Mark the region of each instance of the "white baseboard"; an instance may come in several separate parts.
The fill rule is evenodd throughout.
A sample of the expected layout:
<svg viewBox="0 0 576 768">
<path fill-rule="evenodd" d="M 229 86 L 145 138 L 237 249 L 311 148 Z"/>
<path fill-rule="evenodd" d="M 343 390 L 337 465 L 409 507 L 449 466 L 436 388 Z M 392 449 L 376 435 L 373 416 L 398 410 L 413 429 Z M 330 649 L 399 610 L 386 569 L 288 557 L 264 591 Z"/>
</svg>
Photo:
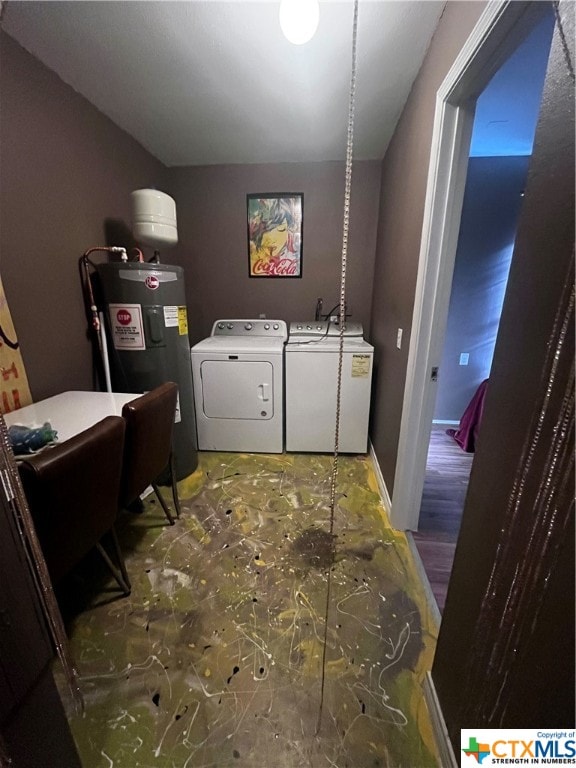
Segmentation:
<svg viewBox="0 0 576 768">
<path fill-rule="evenodd" d="M 432 618 L 438 631 L 441 621 L 441 614 L 435 597 L 433 593 L 419 553 L 413 538 L 411 531 L 405 531 L 408 546 L 412 555 L 414 563 L 424 590 Z M 376 456 L 372 443 L 370 441 L 369 446 L 369 450 L 382 500 L 389 516 L 391 507 L 391 499 Z"/>
<path fill-rule="evenodd" d="M 441 621 L 441 613 L 434 595 L 426 572 L 411 531 L 406 531 L 405 533 L 408 545 L 416 568 L 425 593 L 432 620 L 435 622 L 436 634 L 438 634 Z"/>
<path fill-rule="evenodd" d="M 450 741 L 441 709 L 430 672 L 427 672 L 424 680 L 423 687 L 424 696 L 428 707 L 434 736 L 438 749 L 441 768 L 458 768 L 458 764 Z M 425 571 L 414 541 L 410 531 L 406 531 L 406 538 L 426 594 L 432 620 L 435 622 L 437 631 L 440 625 L 441 615 L 436 600 L 432 592 L 427 575 Z M 373 465 L 381 497 L 389 515 L 391 508 L 391 500 L 373 445 L 369 441 L 369 452 Z"/>
<path fill-rule="evenodd" d="M 441 768 L 458 768 L 459 763 L 457 762 L 447 730 L 444 718 L 435 688 L 431 673 L 427 672 L 423 685 L 424 695 L 429 712 L 433 731 L 439 753 Z"/>
<path fill-rule="evenodd" d="M 374 449 L 374 448 L 370 440 L 369 443 L 369 452 L 373 465 L 379 489 L 387 514 L 390 515 L 391 509 L 391 499 Z"/>
<path fill-rule="evenodd" d="M 461 421 L 449 420 L 444 420 L 434 419 L 432 423 L 435 425 L 458 426 L 459 426 L 460 422 Z"/>
</svg>

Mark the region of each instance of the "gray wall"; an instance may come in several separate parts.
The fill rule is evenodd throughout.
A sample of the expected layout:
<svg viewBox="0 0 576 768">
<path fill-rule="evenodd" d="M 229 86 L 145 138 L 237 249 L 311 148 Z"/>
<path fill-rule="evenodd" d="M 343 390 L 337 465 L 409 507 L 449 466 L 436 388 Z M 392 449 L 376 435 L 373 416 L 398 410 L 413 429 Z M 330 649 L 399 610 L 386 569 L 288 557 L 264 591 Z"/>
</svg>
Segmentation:
<svg viewBox="0 0 576 768">
<path fill-rule="evenodd" d="M 529 161 L 529 157 L 476 157 L 469 160 L 466 184 L 447 325 L 434 418 L 438 420 L 459 420 L 478 386 L 489 375 L 514 242 L 516 227 Z M 458 364 L 461 352 L 469 353 L 469 363 L 466 367 Z"/>
<path fill-rule="evenodd" d="M 383 162 L 381 195 L 372 312 L 371 341 L 375 344 L 377 375 L 373 406 L 371 432 L 372 440 L 388 490 L 392 492 L 398 445 L 422 227 L 435 106 L 436 92 L 485 7 L 482 2 L 448 2 L 422 67 L 414 84 Z M 404 329 L 402 350 L 396 348 L 397 328 Z"/>
<path fill-rule="evenodd" d="M 113 218 L 128 222 L 130 214 L 130 191 L 142 186 L 164 186 L 167 170 L 131 138 L 5 34 L 0 32 L 0 126 L 1 134 L 0 157 L 1 176 L 0 195 L 0 269 L 12 316 L 19 338 L 33 398 L 37 400 L 64 390 L 92 388 L 91 347 L 86 337 L 86 324 L 78 268 L 78 259 L 89 246 L 106 244 L 106 219 Z"/>
<path fill-rule="evenodd" d="M 339 290 L 344 194 L 344 163 L 286 164 L 214 166 L 170 169 L 170 190 L 178 204 L 179 245 L 166 257 L 185 267 L 191 343 L 209 334 L 213 321 L 223 317 L 257 317 L 261 313 L 287 321 L 313 319 L 317 299 L 322 296 L 326 313 L 339 301 Z M 267 192 L 302 192 L 304 196 L 303 231 L 303 277 L 298 279 L 249 278 L 248 266 L 246 194 Z M 380 184 L 380 162 L 356 162 L 353 173 L 347 280 L 348 307 L 354 318 L 369 329 Z"/>
<path fill-rule="evenodd" d="M 344 163 L 167 168 L 4 33 L 1 37 L 1 108 L 0 269 L 24 358 L 34 400 L 68 389 L 92 389 L 92 348 L 88 341 L 78 269 L 78 259 L 89 246 L 107 244 L 130 245 L 130 191 L 150 185 L 172 194 L 177 200 L 180 244 L 162 255 L 163 261 L 185 266 L 191 342 L 207 336 L 215 318 L 231 315 L 248 317 L 262 313 L 288 320 L 313 319 L 317 297 L 323 297 L 326 311 L 338 301 L 344 189 Z M 301 279 L 249 279 L 248 272 L 246 221 L 246 194 L 250 192 L 283 192 L 304 192 L 303 275 Z M 354 318 L 369 328 L 380 182 L 380 161 L 356 163 L 353 174 L 348 273 L 348 302 Z"/>
</svg>

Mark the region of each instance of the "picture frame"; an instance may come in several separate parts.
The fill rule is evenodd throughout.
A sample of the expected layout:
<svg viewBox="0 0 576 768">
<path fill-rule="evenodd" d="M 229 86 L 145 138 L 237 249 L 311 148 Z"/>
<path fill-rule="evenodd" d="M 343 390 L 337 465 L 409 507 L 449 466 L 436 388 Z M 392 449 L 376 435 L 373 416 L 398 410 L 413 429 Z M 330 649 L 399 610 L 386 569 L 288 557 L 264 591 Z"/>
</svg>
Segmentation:
<svg viewBox="0 0 576 768">
<path fill-rule="evenodd" d="M 249 277 L 254 278 L 301 278 L 303 258 L 302 246 L 303 236 L 303 193 L 253 193 L 247 195 L 247 222 Z"/>
</svg>

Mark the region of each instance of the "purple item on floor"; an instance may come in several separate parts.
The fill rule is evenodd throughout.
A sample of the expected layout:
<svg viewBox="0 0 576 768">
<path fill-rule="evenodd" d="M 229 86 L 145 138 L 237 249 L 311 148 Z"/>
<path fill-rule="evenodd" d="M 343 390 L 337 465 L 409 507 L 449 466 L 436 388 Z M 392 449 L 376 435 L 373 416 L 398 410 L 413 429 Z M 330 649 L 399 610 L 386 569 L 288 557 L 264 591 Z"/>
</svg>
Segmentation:
<svg viewBox="0 0 576 768">
<path fill-rule="evenodd" d="M 485 379 L 479 386 L 476 392 L 462 415 L 458 429 L 449 429 L 445 432 L 456 441 L 465 452 L 474 452 L 481 422 L 488 379 Z"/>
</svg>

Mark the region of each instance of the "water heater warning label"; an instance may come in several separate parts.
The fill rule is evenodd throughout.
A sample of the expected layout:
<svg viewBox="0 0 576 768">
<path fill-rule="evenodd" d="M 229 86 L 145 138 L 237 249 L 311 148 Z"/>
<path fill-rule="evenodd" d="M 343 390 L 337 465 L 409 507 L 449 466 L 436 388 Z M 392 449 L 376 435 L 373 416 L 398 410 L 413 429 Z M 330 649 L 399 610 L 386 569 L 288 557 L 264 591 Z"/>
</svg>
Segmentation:
<svg viewBox="0 0 576 768">
<path fill-rule="evenodd" d="M 178 327 L 179 335 L 185 335 L 188 333 L 187 310 L 185 306 L 164 306 L 164 315 L 165 327 Z"/>
<path fill-rule="evenodd" d="M 187 335 L 188 331 L 187 310 L 185 306 L 180 306 L 182 307 L 178 307 L 178 319 L 179 335 Z"/>
<path fill-rule="evenodd" d="M 164 315 L 165 327 L 178 327 L 178 306 L 164 306 Z"/>
<path fill-rule="evenodd" d="M 367 378 L 370 374 L 370 355 L 356 354 L 352 354 L 352 368 L 351 373 L 352 377 L 358 377 Z"/>
<path fill-rule="evenodd" d="M 145 340 L 143 330 L 143 326 L 141 305 L 137 304 L 109 304 L 109 313 L 112 336 L 114 347 L 119 350 L 145 350 Z"/>
</svg>

